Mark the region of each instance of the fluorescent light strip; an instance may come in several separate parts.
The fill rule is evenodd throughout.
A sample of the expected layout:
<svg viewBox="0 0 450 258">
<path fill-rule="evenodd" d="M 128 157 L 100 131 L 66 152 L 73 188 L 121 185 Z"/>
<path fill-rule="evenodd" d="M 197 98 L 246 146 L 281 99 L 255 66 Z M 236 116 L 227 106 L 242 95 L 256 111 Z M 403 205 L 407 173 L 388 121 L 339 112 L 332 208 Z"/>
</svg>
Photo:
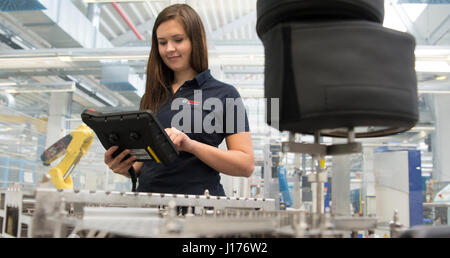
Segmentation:
<svg viewBox="0 0 450 258">
<path fill-rule="evenodd" d="M 14 86 L 18 84 L 14 82 L 2 82 L 1 84 L 0 82 L 0 87 L 3 86 Z"/>
<path fill-rule="evenodd" d="M 134 56 L 73 56 L 71 57 L 71 61 L 90 61 L 109 60 L 117 60 L 121 59 L 130 60 L 137 60 L 148 59 L 148 55 L 138 55 Z"/>
<path fill-rule="evenodd" d="M 431 131 L 435 130 L 435 127 L 431 126 L 429 127 L 420 126 L 416 126 L 412 128 L 411 129 L 411 130 L 418 131 Z"/>
<path fill-rule="evenodd" d="M 47 62 L 60 61 L 61 59 L 57 57 L 53 56 L 51 57 L 33 57 L 15 58 L 17 57 L 11 58 L 0 58 L 1 61 L 2 59 L 2 62 L 12 62 L 16 61 L 23 62 L 33 62 L 40 61 Z"/>
<path fill-rule="evenodd" d="M 62 56 L 54 57 L 56 56 L 48 57 L 40 57 L 32 58 L 34 57 L 18 58 L 0 58 L 0 62 L 48 62 L 56 62 L 54 61 L 63 62 L 86 62 L 91 61 L 95 62 L 103 60 L 148 60 L 148 55 L 137 55 L 135 56 Z"/>
<path fill-rule="evenodd" d="M 38 89 L 34 90 L 19 90 L 12 89 L 8 90 L 4 90 L 5 93 L 13 93 L 11 94 L 20 93 L 34 93 L 51 92 L 71 92 L 75 91 L 70 89 L 56 90 L 42 90 Z"/>
<path fill-rule="evenodd" d="M 450 67 L 448 63 L 444 61 L 416 61 L 416 66 L 415 64 L 416 71 L 421 72 L 443 72 L 450 73 Z"/>
<path fill-rule="evenodd" d="M 13 93 L 26 93 L 49 92 L 71 92 L 75 91 L 76 87 L 74 82 L 63 82 L 59 83 L 38 83 L 22 84 L 0 87 L 0 92 Z"/>
<path fill-rule="evenodd" d="M 450 91 L 446 90 L 419 90 L 418 93 L 421 94 L 450 94 Z"/>
</svg>

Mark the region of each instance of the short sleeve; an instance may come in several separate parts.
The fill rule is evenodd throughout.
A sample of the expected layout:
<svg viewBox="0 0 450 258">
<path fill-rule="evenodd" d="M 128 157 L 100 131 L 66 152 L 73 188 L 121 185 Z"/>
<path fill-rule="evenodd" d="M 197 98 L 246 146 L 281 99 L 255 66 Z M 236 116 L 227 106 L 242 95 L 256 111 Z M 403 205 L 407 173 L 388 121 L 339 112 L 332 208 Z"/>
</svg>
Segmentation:
<svg viewBox="0 0 450 258">
<path fill-rule="evenodd" d="M 234 134 L 242 132 L 248 132 L 250 131 L 248 119 L 246 110 L 242 99 L 239 93 L 236 88 L 230 85 L 227 90 L 227 93 L 222 101 L 224 105 L 224 116 L 223 120 L 224 122 L 224 126 L 223 130 L 225 137 Z"/>
</svg>

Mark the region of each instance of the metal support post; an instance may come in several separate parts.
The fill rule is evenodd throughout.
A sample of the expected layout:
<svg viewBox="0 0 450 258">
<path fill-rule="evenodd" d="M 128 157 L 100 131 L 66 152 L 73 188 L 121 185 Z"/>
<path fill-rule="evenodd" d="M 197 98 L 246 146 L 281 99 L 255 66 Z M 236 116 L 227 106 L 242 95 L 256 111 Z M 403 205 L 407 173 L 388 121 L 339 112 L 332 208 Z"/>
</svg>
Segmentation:
<svg viewBox="0 0 450 258">
<path fill-rule="evenodd" d="M 327 180 L 326 172 L 324 172 L 322 167 L 321 160 L 325 156 L 318 154 L 312 154 L 312 172 L 309 176 L 308 180 L 315 186 L 315 191 L 313 191 L 313 201 L 314 213 L 321 214 L 323 213 L 323 183 Z M 314 144 L 320 145 L 320 132 L 316 131 L 314 135 Z"/>
<path fill-rule="evenodd" d="M 50 98 L 49 116 L 48 121 L 46 141 L 46 148 L 50 146 L 60 139 L 65 134 L 68 127 L 66 123 L 66 119 L 70 117 L 71 102 L 72 98 L 72 93 L 60 92 L 52 92 Z"/>
</svg>

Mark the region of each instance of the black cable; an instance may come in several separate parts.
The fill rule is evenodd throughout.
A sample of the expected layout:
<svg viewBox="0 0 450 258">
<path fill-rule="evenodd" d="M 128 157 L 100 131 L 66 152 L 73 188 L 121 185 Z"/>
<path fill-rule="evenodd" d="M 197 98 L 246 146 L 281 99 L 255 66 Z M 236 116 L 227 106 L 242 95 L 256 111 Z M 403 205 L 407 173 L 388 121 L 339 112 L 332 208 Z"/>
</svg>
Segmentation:
<svg viewBox="0 0 450 258">
<path fill-rule="evenodd" d="M 129 174 L 131 178 L 132 184 L 132 192 L 136 192 L 136 188 L 137 180 L 136 174 L 133 166 L 131 166 L 128 171 Z"/>
</svg>

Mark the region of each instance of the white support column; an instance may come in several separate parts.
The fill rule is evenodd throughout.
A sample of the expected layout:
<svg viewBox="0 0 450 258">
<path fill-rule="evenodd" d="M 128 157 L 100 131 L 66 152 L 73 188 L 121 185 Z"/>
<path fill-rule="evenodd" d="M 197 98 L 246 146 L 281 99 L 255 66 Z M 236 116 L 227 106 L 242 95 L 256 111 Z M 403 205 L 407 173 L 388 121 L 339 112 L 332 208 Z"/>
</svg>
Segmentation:
<svg viewBox="0 0 450 258">
<path fill-rule="evenodd" d="M 362 190 L 363 188 L 362 196 L 364 201 L 363 210 L 363 216 L 376 216 L 376 192 L 375 185 L 376 183 L 374 173 L 374 147 L 363 147 L 363 185 Z"/>
<path fill-rule="evenodd" d="M 249 186 L 249 182 L 248 178 L 243 177 L 239 177 L 239 191 L 240 191 L 238 196 L 241 197 L 246 198 L 250 197 L 249 193 L 249 189 L 248 184 Z"/>
<path fill-rule="evenodd" d="M 232 177 L 232 187 L 231 196 L 234 197 L 241 197 L 241 181 L 239 177 Z"/>
<path fill-rule="evenodd" d="M 46 148 L 47 148 L 57 141 L 66 134 L 67 134 L 66 129 L 67 128 L 66 123 L 67 118 L 70 117 L 70 110 L 72 97 L 72 93 L 62 92 L 51 92 L 50 102 L 48 122 L 47 131 L 46 144 Z"/>
<path fill-rule="evenodd" d="M 264 198 L 272 198 L 276 200 L 277 208 L 279 204 L 278 196 L 279 192 L 279 187 L 278 178 L 273 178 L 272 175 L 272 154 L 270 148 L 270 144 L 266 144 L 263 151 L 264 155 Z"/>
<path fill-rule="evenodd" d="M 98 3 L 89 3 L 88 6 L 87 12 L 88 12 L 87 16 L 89 20 L 92 24 L 94 29 L 93 28 L 92 43 L 92 48 L 96 48 L 97 46 L 97 34 L 99 33 L 100 25 L 100 17 L 101 11 L 100 4 Z"/>
<path fill-rule="evenodd" d="M 333 157 L 332 180 L 331 194 L 332 196 L 332 214 L 336 216 L 350 216 L 350 171 L 351 165 L 350 163 L 351 155 L 337 155 Z"/>
<path fill-rule="evenodd" d="M 292 207 L 298 209 L 302 208 L 301 207 L 302 199 L 302 192 L 300 188 L 301 172 L 301 160 L 302 156 L 301 153 L 294 153 L 294 167 L 296 168 L 296 172 L 293 177 L 294 183 L 294 188 L 292 192 L 293 198 L 293 203 Z M 297 142 L 301 142 L 301 135 L 299 134 L 295 134 L 293 139 Z"/>
<path fill-rule="evenodd" d="M 229 197 L 233 196 L 233 183 L 232 178 L 234 177 L 224 174 L 220 174 L 221 179 L 221 183 L 224 189 L 225 193 L 225 195 Z"/>
<path fill-rule="evenodd" d="M 436 130 L 435 131 L 433 145 L 432 147 L 433 151 L 433 157 L 434 169 L 432 177 L 438 182 L 450 182 L 450 160 L 448 156 L 450 152 L 450 121 L 448 113 L 450 109 L 450 95 L 444 94 L 435 94 L 434 97 L 434 114 Z"/>
<path fill-rule="evenodd" d="M 351 154 L 347 154 L 345 155 L 338 155 L 332 156 L 331 179 L 331 211 L 333 215 L 338 216 L 351 216 L 350 203 L 350 181 L 351 159 Z M 333 144 L 345 144 L 348 140 L 341 138 L 333 138 L 332 141 Z"/>
</svg>

